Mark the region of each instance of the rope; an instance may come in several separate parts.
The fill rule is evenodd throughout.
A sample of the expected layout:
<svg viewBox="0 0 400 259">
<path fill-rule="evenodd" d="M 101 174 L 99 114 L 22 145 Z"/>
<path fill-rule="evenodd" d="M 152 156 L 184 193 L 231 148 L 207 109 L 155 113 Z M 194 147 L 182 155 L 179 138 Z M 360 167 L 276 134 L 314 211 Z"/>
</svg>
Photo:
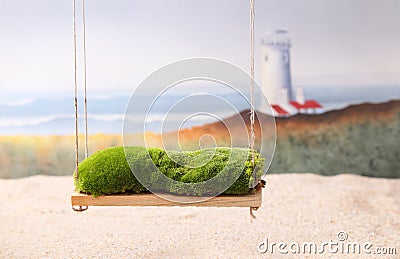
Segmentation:
<svg viewBox="0 0 400 259">
<path fill-rule="evenodd" d="M 73 20 L 74 40 L 74 97 L 75 117 L 75 159 L 76 165 L 75 163 L 76 169 L 76 174 L 75 176 L 77 181 L 79 178 L 79 171 L 78 173 L 79 159 L 78 154 L 79 150 L 79 146 L 78 125 L 78 110 L 77 89 L 77 47 L 76 26 L 76 0 L 73 0 Z"/>
<path fill-rule="evenodd" d="M 258 184 L 254 187 L 255 191 L 256 192 L 260 192 L 261 190 L 261 188 L 265 188 L 266 185 L 266 181 L 261 179 Z M 256 218 L 253 212 L 258 210 L 260 208 L 258 207 L 250 207 L 250 216 L 254 219 Z"/>
<path fill-rule="evenodd" d="M 255 132 L 254 127 L 255 121 L 254 116 L 255 118 L 254 101 L 254 73 L 255 75 L 254 68 L 254 36 L 254 17 L 255 15 L 254 0 L 250 0 L 250 22 L 251 30 L 250 34 L 251 54 L 251 70 L 250 68 L 251 76 L 251 108 L 250 121 L 251 125 L 250 134 L 251 134 L 250 139 L 250 147 L 252 151 L 252 157 L 253 173 L 254 175 L 255 159 L 255 153 L 254 149 L 255 143 Z"/>
<path fill-rule="evenodd" d="M 85 133 L 85 158 L 89 157 L 88 156 L 88 124 L 87 105 L 87 78 L 86 59 L 87 61 L 86 54 L 86 31 L 85 12 L 85 0 L 82 0 L 82 11 L 83 31 L 83 40 L 84 60 L 84 113 Z"/>
<path fill-rule="evenodd" d="M 73 206 L 72 205 L 72 209 L 77 212 L 82 212 L 88 209 L 88 206 L 78 206 L 77 208 Z"/>
</svg>

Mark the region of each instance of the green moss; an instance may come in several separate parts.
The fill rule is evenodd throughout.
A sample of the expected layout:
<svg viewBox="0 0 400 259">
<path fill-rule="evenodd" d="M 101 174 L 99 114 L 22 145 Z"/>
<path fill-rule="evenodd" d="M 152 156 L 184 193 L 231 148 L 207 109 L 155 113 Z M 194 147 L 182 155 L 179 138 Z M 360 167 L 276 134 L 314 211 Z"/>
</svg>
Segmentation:
<svg viewBox="0 0 400 259">
<path fill-rule="evenodd" d="M 142 183 L 144 181 L 150 185 L 152 190 L 163 192 L 169 192 L 181 195 L 207 195 L 212 193 L 201 184 L 193 185 L 187 183 L 198 183 L 213 179 L 211 183 L 216 187 L 234 175 L 233 172 L 241 171 L 239 176 L 225 192 L 227 194 L 246 194 L 252 191 L 248 184 L 252 179 L 253 169 L 250 150 L 239 148 L 225 148 L 209 149 L 187 152 L 171 152 L 167 153 L 163 150 L 158 148 L 130 147 L 114 147 L 97 152 L 82 162 L 79 166 L 79 180 L 75 180 L 75 186 L 77 191 L 91 194 L 95 196 L 107 194 L 130 192 L 140 193 L 146 190 L 133 175 L 131 169 L 143 176 Z M 257 180 L 261 177 L 264 160 L 257 152 L 255 158 Z M 158 170 L 167 177 L 176 181 L 170 181 L 161 175 Z"/>
</svg>

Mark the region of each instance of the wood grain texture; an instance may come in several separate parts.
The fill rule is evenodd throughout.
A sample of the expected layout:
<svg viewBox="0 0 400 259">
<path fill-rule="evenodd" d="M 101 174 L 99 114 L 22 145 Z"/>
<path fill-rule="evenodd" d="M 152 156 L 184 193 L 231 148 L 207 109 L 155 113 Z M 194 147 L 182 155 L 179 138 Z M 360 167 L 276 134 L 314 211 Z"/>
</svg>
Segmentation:
<svg viewBox="0 0 400 259">
<path fill-rule="evenodd" d="M 76 193 L 71 196 L 71 200 L 72 206 L 170 206 L 193 207 L 261 207 L 262 201 L 262 189 L 253 194 L 243 195 L 220 195 L 204 201 L 193 203 L 183 203 L 166 200 L 156 195 L 150 193 L 140 194 L 129 194 L 107 195 L 96 197 L 79 193 Z"/>
</svg>

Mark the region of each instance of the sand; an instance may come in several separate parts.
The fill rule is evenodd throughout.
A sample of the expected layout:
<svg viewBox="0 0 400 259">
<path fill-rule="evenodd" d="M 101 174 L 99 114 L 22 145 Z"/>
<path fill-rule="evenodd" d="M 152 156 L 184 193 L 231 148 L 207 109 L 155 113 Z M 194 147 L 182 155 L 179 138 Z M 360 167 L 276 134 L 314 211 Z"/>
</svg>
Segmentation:
<svg viewBox="0 0 400 259">
<path fill-rule="evenodd" d="M 326 177 L 308 174 L 267 175 L 268 186 L 263 193 L 263 206 L 255 213 L 256 219 L 251 219 L 247 208 L 215 208 L 97 207 L 91 207 L 86 212 L 78 213 L 71 210 L 69 196 L 73 189 L 71 177 L 36 176 L 15 180 L 0 180 L 0 257 L 33 257 L 37 258 L 84 257 L 126 257 L 135 258 L 139 257 L 156 258 L 164 257 L 209 258 L 271 258 L 270 250 L 263 254 L 256 247 L 268 237 L 268 242 L 278 242 L 293 243 L 314 242 L 318 244 L 332 240 L 338 241 L 337 233 L 344 230 L 348 236 L 347 242 L 370 242 L 374 247 L 397 247 L 397 254 L 386 258 L 400 258 L 400 180 L 378 179 L 349 175 Z M 327 251 L 322 257 L 343 257 L 343 254 L 334 254 Z M 278 258 L 284 256 L 275 249 L 271 257 Z M 290 258 L 294 255 L 289 251 L 285 258 Z M 302 253 L 299 257 L 304 258 L 310 255 Z M 365 253 L 356 257 L 365 258 Z M 375 254 L 368 258 L 375 258 Z"/>
</svg>

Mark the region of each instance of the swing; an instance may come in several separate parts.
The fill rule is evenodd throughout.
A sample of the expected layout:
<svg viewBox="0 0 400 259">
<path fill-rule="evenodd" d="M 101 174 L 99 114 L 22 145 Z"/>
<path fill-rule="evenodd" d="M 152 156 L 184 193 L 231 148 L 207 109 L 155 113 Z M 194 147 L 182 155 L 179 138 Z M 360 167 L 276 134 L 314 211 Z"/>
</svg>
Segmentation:
<svg viewBox="0 0 400 259">
<path fill-rule="evenodd" d="M 71 200 L 73 211 L 82 211 L 87 210 L 89 206 L 185 206 L 208 207 L 246 207 L 250 208 L 250 213 L 253 218 L 254 216 L 252 212 L 262 206 L 262 190 L 265 186 L 265 180 L 260 180 L 251 193 L 242 195 L 230 195 L 222 194 L 209 199 L 205 199 L 199 202 L 190 202 L 191 200 L 196 201 L 197 197 L 186 197 L 187 202 L 184 203 L 162 198 L 152 193 L 116 194 L 103 195 L 98 197 L 91 195 L 77 192 L 71 195 Z M 253 172 L 254 170 L 254 154 L 255 132 L 254 128 L 255 121 L 254 98 L 254 0 L 250 0 L 251 46 L 251 100 L 250 123 L 250 150 L 252 150 Z M 79 179 L 79 173 L 78 169 L 79 163 L 78 151 L 79 153 L 78 118 L 77 87 L 77 64 L 76 9 L 76 0 L 74 0 L 74 34 L 75 82 L 74 90 L 75 96 L 74 102 L 75 106 L 75 141 L 76 179 Z M 85 138 L 85 158 L 88 158 L 88 137 L 87 108 L 86 73 L 86 40 L 85 35 L 86 31 L 85 24 L 85 17 L 84 0 L 82 0 L 83 41 L 84 65 L 84 104 Z"/>
</svg>

